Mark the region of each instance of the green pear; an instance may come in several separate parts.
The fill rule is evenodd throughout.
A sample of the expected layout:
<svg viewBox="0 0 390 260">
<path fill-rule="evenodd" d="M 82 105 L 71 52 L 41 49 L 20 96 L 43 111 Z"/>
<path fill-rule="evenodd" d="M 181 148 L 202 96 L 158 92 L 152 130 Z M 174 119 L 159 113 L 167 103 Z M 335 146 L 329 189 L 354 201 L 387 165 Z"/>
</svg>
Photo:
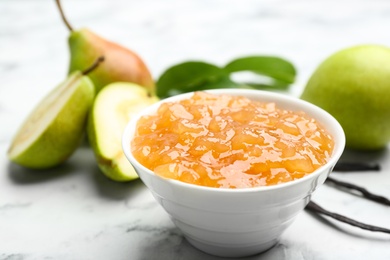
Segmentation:
<svg viewBox="0 0 390 260">
<path fill-rule="evenodd" d="M 139 178 L 132 166 L 126 158 L 122 150 L 121 141 L 124 129 L 129 120 L 137 113 L 146 107 L 158 101 L 157 96 L 150 96 L 146 89 L 138 85 L 131 83 L 112 83 L 104 88 L 97 94 L 89 115 L 87 130 L 89 141 L 94 151 L 99 167 L 104 174 L 109 178 L 116 181 L 128 181 Z"/>
<path fill-rule="evenodd" d="M 89 68 L 83 72 L 78 71 L 73 73 L 64 81 L 51 91 L 37 106 L 26 119 L 16 134 L 12 142 L 8 151 L 8 156 L 11 161 L 25 167 L 35 169 L 44 169 L 56 166 L 65 161 L 77 148 L 84 134 L 89 110 L 93 102 L 95 95 L 95 89 L 93 83 L 86 75 L 95 68 L 102 59 L 99 59 Z"/>
<path fill-rule="evenodd" d="M 335 53 L 328 58 L 318 67 L 309 80 L 303 91 L 301 98 L 317 105 L 328 111 L 331 114 L 339 121 L 345 132 L 346 136 L 346 147 L 359 150 L 374 150 L 384 148 L 390 140 L 390 50 L 388 47 L 375 45 L 361 45 L 345 49 Z"/>
<path fill-rule="evenodd" d="M 70 61 L 69 73 L 85 68 L 87 64 L 91 64 L 96 58 L 103 55 L 106 61 L 97 69 L 89 75 L 96 88 L 97 92 L 101 90 L 105 86 L 111 83 L 118 82 L 133 82 L 146 88 L 151 94 L 155 94 L 155 84 L 151 74 L 144 62 L 137 54 L 126 48 L 103 38 L 85 28 L 78 30 L 74 30 L 67 20 L 61 7 L 60 0 L 56 0 L 59 9 L 64 22 L 70 31 L 69 40 L 68 38 L 71 58 Z"/>
</svg>

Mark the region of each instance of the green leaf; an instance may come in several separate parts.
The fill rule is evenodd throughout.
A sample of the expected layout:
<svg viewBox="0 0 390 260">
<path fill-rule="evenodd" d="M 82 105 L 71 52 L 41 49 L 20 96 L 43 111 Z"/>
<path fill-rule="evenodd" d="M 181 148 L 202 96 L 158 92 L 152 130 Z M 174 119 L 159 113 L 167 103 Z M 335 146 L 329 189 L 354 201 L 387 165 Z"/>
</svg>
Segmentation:
<svg viewBox="0 0 390 260">
<path fill-rule="evenodd" d="M 249 71 L 258 74 L 270 77 L 278 81 L 284 82 L 290 84 L 294 82 L 296 74 L 296 70 L 293 65 L 293 64 L 286 60 L 278 57 L 268 56 L 251 56 L 249 57 L 239 58 L 230 62 L 226 65 L 224 69 L 229 73 L 239 72 L 244 71 Z"/>
<path fill-rule="evenodd" d="M 240 88 L 241 86 L 241 84 L 239 84 L 233 81 L 227 76 L 222 76 L 222 77 L 210 79 L 210 80 L 206 82 L 202 85 L 191 91 L 197 91 L 211 89 L 233 88 Z"/>
<path fill-rule="evenodd" d="M 246 85 L 252 88 L 260 90 L 287 90 L 289 86 L 289 84 L 285 82 L 281 81 L 273 80 L 274 81 L 263 83 L 261 83 L 247 82 L 243 84 Z"/>
<path fill-rule="evenodd" d="M 160 77 L 157 81 L 157 95 L 161 98 L 167 97 L 187 92 L 197 91 L 220 88 L 244 88 L 267 89 L 276 89 L 283 90 L 287 89 L 290 84 L 294 82 L 296 74 L 294 66 L 289 62 L 281 58 L 269 56 L 252 56 L 237 59 L 232 61 L 223 68 L 221 68 L 212 64 L 200 61 L 190 61 L 181 63 L 168 68 Z M 231 79 L 232 74 L 245 71 L 266 77 L 265 78 L 259 77 L 259 82 L 241 83 L 236 82 Z"/>
<path fill-rule="evenodd" d="M 165 71 L 160 77 L 157 82 L 157 94 L 160 98 L 164 98 L 170 96 L 176 95 L 182 93 L 205 89 L 205 85 L 212 85 L 217 82 L 222 78 L 227 76 L 226 72 L 222 69 L 214 65 L 208 63 L 197 61 L 190 61 L 175 65 Z"/>
</svg>

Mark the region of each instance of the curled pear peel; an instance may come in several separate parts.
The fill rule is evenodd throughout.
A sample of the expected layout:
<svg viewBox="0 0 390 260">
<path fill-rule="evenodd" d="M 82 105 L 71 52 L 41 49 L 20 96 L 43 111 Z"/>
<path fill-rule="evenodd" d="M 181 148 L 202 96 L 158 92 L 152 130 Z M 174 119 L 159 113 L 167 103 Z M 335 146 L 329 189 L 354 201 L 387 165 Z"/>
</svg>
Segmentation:
<svg viewBox="0 0 390 260">
<path fill-rule="evenodd" d="M 122 150 L 121 144 L 121 140 L 124 128 L 133 115 L 148 106 L 158 101 L 157 96 L 150 96 L 146 89 L 138 85 L 131 83 L 114 83 L 107 86 L 98 93 L 91 110 L 88 121 L 88 139 L 94 151 L 99 167 L 104 174 L 109 178 L 116 181 L 128 181 L 139 178 L 132 166 L 126 158 Z"/>
<path fill-rule="evenodd" d="M 60 0 L 56 0 L 57 5 L 61 15 L 62 19 L 70 32 L 69 39 L 68 39 L 71 57 L 69 69 L 69 73 L 78 70 L 83 69 L 87 64 L 91 64 L 98 56 L 105 55 L 105 62 L 96 70 L 89 75 L 95 86 L 97 93 L 105 86 L 111 83 L 118 82 L 130 82 L 135 83 L 144 87 L 153 95 L 155 92 L 155 84 L 151 74 L 143 60 L 137 54 L 126 48 L 103 38 L 85 28 L 75 31 L 66 18 L 61 5 Z"/>
</svg>

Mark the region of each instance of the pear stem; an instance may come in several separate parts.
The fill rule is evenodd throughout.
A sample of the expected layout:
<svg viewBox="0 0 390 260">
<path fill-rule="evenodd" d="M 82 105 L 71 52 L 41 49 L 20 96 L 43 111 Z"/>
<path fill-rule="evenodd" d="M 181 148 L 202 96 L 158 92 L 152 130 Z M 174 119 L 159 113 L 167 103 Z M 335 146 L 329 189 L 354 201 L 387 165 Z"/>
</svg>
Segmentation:
<svg viewBox="0 0 390 260">
<path fill-rule="evenodd" d="M 86 69 L 82 72 L 83 75 L 87 75 L 98 67 L 100 63 L 104 61 L 104 56 L 99 56 L 101 57 L 98 57 L 90 67 Z"/>
<path fill-rule="evenodd" d="M 66 26 L 69 30 L 70 31 L 72 32 L 73 30 L 73 28 L 68 21 L 64 13 L 60 0 L 56 0 L 56 3 L 58 8 L 60 12 L 61 17 Z"/>
</svg>

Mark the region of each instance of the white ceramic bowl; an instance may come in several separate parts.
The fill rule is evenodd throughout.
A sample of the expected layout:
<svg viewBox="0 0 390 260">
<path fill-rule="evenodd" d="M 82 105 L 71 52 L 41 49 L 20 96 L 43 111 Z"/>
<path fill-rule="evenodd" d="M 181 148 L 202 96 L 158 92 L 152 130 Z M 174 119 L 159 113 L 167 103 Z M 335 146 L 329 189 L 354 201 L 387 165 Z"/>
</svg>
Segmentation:
<svg viewBox="0 0 390 260">
<path fill-rule="evenodd" d="M 293 221 L 297 214 L 301 212 L 309 201 L 311 195 L 319 185 L 323 184 L 344 150 L 345 140 L 344 132 L 338 122 L 329 114 L 320 108 L 302 100 L 284 95 L 265 91 L 233 89 L 208 90 L 209 93 L 245 96 L 251 99 L 267 102 L 274 102 L 281 108 L 305 112 L 320 122 L 329 132 L 333 136 L 335 143 L 334 151 L 328 163 L 309 175 L 294 181 L 272 186 L 238 189 L 220 189 L 194 185 L 174 180 L 161 178 L 139 163 L 132 155 L 130 144 L 135 131 L 136 124 L 140 116 L 146 115 L 155 112 L 162 102 L 175 101 L 190 97 L 192 93 L 178 95 L 161 101 L 147 108 L 129 122 L 124 132 L 122 143 L 125 155 L 136 170 L 141 179 L 150 190 L 156 199 L 170 216 L 172 220 L 192 245 L 203 251 L 214 255 L 226 257 L 238 257 L 247 256 L 262 252 L 274 246 L 282 233 Z"/>
</svg>

